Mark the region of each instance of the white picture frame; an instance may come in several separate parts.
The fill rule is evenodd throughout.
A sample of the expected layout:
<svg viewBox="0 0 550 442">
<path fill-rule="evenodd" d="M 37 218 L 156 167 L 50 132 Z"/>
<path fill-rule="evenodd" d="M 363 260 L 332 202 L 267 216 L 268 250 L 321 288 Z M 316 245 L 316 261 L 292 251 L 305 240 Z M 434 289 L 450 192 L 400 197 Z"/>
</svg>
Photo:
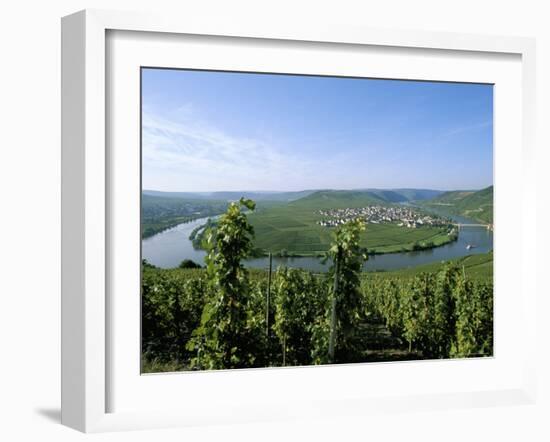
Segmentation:
<svg viewBox="0 0 550 442">
<path fill-rule="evenodd" d="M 224 422 L 243 422 L 337 414 L 362 415 L 376 409 L 391 412 L 406 410 L 496 405 L 506 403 L 533 403 L 536 393 L 534 350 L 535 317 L 536 289 L 527 257 L 535 252 L 535 235 L 523 226 L 521 246 L 521 296 L 518 307 L 524 312 L 521 321 L 527 344 L 518 359 L 522 375 L 509 384 L 487 389 L 476 386 L 474 390 L 450 393 L 439 387 L 425 394 L 404 394 L 340 396 L 336 393 L 326 398 L 297 402 L 291 407 L 276 403 L 269 406 L 255 402 L 235 401 L 234 405 L 239 414 L 224 413 L 213 406 L 208 412 L 206 407 L 161 409 L 112 410 L 108 397 L 113 388 L 111 372 L 114 359 L 110 342 L 111 326 L 116 319 L 111 310 L 108 255 L 114 229 L 110 229 L 113 200 L 109 183 L 109 135 L 105 127 L 111 111 L 108 107 L 109 79 L 106 75 L 109 53 L 106 38 L 108 32 L 151 32 L 169 35 L 211 36 L 282 41 L 289 45 L 302 43 L 376 47 L 382 51 L 386 48 L 421 49 L 474 54 L 479 58 L 493 54 L 516 55 L 521 66 L 521 120 L 515 123 L 521 129 L 519 154 L 522 161 L 522 188 L 534 189 L 534 174 L 530 174 L 534 158 L 535 44 L 533 39 L 408 31 L 395 31 L 312 25 L 298 27 L 282 24 L 270 28 L 262 24 L 241 22 L 220 23 L 188 17 L 167 17 L 106 11 L 87 10 L 63 18 L 62 25 L 62 356 L 62 423 L 84 432 L 194 425 Z M 535 193 L 519 190 L 523 220 L 535 216 Z M 259 385 L 277 374 L 260 370 L 232 376 L 232 382 L 241 382 L 244 376 L 255 377 Z M 206 383 L 213 380 L 221 386 L 230 375 L 227 371 L 211 374 Z M 467 360 L 452 369 L 456 372 L 479 369 Z M 345 375 L 351 378 L 360 376 L 361 367 L 348 367 Z M 300 371 L 284 370 L 286 378 L 300 376 Z M 177 379 L 163 374 L 166 388 Z M 300 370 L 324 370 L 328 374 L 327 367 L 297 369 Z"/>
</svg>

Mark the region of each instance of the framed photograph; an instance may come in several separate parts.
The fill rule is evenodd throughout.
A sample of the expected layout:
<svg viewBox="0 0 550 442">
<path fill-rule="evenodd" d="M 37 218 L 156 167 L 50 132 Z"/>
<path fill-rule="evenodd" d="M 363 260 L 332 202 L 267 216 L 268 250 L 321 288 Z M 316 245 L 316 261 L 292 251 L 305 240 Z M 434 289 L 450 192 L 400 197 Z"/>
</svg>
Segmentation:
<svg viewBox="0 0 550 442">
<path fill-rule="evenodd" d="M 394 411 L 530 403 L 536 393 L 533 357 L 536 293 L 530 260 L 536 244 L 529 222 L 536 217 L 530 170 L 534 146 L 534 43 L 531 39 L 328 27 L 270 27 L 240 23 L 217 23 L 101 11 L 85 11 L 63 18 L 62 352 L 62 422 L 85 432 L 336 415 L 365 415 L 377 410 Z"/>
</svg>

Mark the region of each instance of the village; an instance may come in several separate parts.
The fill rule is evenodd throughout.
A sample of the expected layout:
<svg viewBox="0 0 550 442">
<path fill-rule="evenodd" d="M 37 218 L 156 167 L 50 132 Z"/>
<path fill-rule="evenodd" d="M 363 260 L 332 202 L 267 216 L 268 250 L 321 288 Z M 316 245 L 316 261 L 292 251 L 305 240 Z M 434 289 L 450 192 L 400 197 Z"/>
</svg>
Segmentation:
<svg viewBox="0 0 550 442">
<path fill-rule="evenodd" d="M 374 205 L 361 208 L 330 209 L 318 211 L 325 219 L 316 222 L 323 227 L 335 227 L 343 224 L 351 220 L 359 218 L 371 224 L 395 223 L 399 226 L 410 228 L 415 228 L 423 226 L 443 226 L 448 225 L 450 221 L 440 217 L 424 214 L 407 207 L 385 206 L 376 206 Z"/>
</svg>

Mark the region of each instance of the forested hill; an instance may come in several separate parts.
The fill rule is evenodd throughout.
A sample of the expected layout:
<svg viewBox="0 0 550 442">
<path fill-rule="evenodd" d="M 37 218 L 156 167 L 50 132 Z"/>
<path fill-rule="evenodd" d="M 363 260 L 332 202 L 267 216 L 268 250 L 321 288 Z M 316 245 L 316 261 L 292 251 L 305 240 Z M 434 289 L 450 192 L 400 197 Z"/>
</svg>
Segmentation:
<svg viewBox="0 0 550 442">
<path fill-rule="evenodd" d="M 354 198 L 358 196 L 361 198 L 366 197 L 370 198 L 372 202 L 378 200 L 393 203 L 397 203 L 409 201 L 416 201 L 432 199 L 444 193 L 443 191 L 427 189 L 414 189 L 410 188 L 396 189 L 385 189 L 368 188 L 364 189 L 344 190 L 325 189 L 290 191 L 228 191 L 206 192 L 168 192 L 152 190 L 143 190 L 144 196 L 166 199 L 195 200 L 236 201 L 242 197 L 251 199 L 257 202 L 266 201 L 290 202 L 306 198 L 321 193 L 330 194 L 337 197 L 350 196 Z"/>
<path fill-rule="evenodd" d="M 370 193 L 380 197 L 389 202 L 393 202 L 397 203 L 411 201 L 418 201 L 432 199 L 444 193 L 443 191 L 427 189 L 365 189 Z"/>
<path fill-rule="evenodd" d="M 176 199 L 185 200 L 230 201 L 238 201 L 241 197 L 257 201 L 291 201 L 299 199 L 315 192 L 314 190 L 292 191 L 285 192 L 271 191 L 226 191 L 204 192 L 168 192 L 152 190 L 143 190 L 143 194 L 151 197 Z"/>
<path fill-rule="evenodd" d="M 288 207 L 303 208 L 311 208 L 312 210 L 327 209 L 350 208 L 355 208 L 364 207 L 370 205 L 383 204 L 389 202 L 382 197 L 366 191 L 332 190 L 324 190 L 315 192 L 307 196 L 289 203 Z"/>
<path fill-rule="evenodd" d="M 446 192 L 433 199 L 426 201 L 425 204 L 432 206 L 437 206 L 441 209 L 450 213 L 476 219 L 483 222 L 489 223 L 493 223 L 493 186 L 488 187 L 477 191 L 454 191 Z"/>
<path fill-rule="evenodd" d="M 419 189 L 362 189 L 360 190 L 319 190 L 312 193 L 299 199 L 292 201 L 288 206 L 296 206 L 305 207 L 310 206 L 316 209 L 324 208 L 329 209 L 365 207 L 371 205 L 383 205 L 413 201 L 418 201 L 427 200 L 443 194 L 443 191 Z"/>
</svg>

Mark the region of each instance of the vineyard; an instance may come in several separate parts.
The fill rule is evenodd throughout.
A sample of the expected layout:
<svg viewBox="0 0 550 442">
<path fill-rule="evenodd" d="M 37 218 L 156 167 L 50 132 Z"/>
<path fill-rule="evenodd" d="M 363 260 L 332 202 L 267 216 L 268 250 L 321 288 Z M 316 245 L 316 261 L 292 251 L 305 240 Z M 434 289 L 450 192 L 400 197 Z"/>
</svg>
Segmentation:
<svg viewBox="0 0 550 442">
<path fill-rule="evenodd" d="M 324 218 L 319 211 L 330 209 L 341 209 L 362 208 L 372 205 L 386 208 L 391 207 L 391 203 L 377 197 L 370 192 L 360 191 L 318 191 L 306 197 L 287 203 L 266 208 L 250 214 L 249 219 L 254 228 L 256 235 L 254 242 L 255 247 L 264 253 L 281 254 L 281 251 L 290 256 L 318 256 L 324 254 L 330 247 L 332 239 L 332 229 L 327 229 L 319 224 Z M 370 223 L 368 234 L 363 233 L 360 238 L 360 246 L 368 248 L 369 253 L 391 253 L 434 248 L 454 241 L 457 237 L 450 234 L 447 226 L 424 226 L 412 229 L 401 226 L 397 222 L 380 224 Z"/>
<path fill-rule="evenodd" d="M 250 199 L 231 204 L 214 228 L 208 228 L 204 235 L 207 252 L 206 267 L 195 269 L 159 269 L 144 262 L 142 268 L 142 372 L 293 366 L 319 364 L 487 356 L 493 355 L 493 278 L 472 278 L 462 265 L 451 263 L 430 267 L 427 271 L 392 274 L 369 274 L 361 271 L 363 261 L 367 258 L 360 239 L 366 226 L 358 220 L 348 222 L 336 231 L 326 255 L 333 264 L 329 272 L 318 274 L 299 269 L 247 270 L 241 262 L 252 252 L 254 231 L 246 216 L 255 208 Z"/>
</svg>

